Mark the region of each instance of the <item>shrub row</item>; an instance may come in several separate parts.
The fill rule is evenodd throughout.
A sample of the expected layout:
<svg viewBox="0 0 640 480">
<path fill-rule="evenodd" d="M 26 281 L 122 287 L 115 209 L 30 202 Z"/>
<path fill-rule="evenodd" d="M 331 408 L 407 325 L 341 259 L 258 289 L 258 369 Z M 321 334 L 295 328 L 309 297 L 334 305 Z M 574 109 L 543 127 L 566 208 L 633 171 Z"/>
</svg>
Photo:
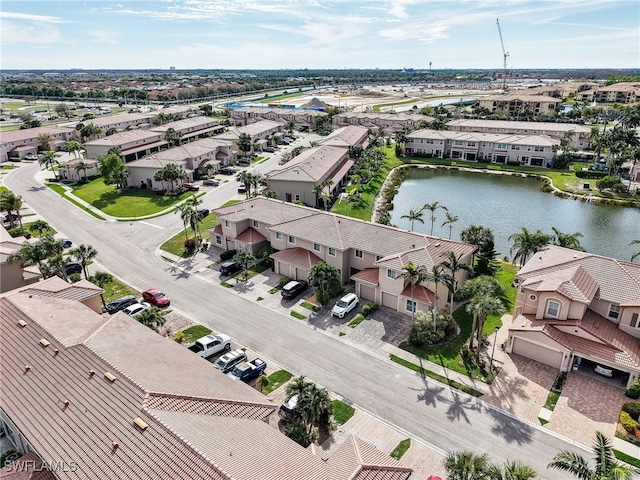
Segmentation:
<svg viewBox="0 0 640 480">
<path fill-rule="evenodd" d="M 229 260 L 230 259 L 234 257 L 237 252 L 236 250 L 227 250 L 223 252 L 222 252 L 220 256 L 220 260 L 223 261 Z"/>
<path fill-rule="evenodd" d="M 630 433 L 634 432 L 637 427 L 638 429 L 639 424 L 636 420 L 632 419 L 630 415 L 626 412 L 622 411 L 619 418 L 621 424 L 626 431 Z"/>
<path fill-rule="evenodd" d="M 592 170 L 581 170 L 575 172 L 576 177 L 580 178 L 591 179 L 600 179 L 608 175 L 606 174 L 608 173 Z"/>
<path fill-rule="evenodd" d="M 638 380 L 637 380 L 633 383 L 626 389 L 625 394 L 628 398 L 636 399 L 640 398 L 640 379 Z"/>
</svg>

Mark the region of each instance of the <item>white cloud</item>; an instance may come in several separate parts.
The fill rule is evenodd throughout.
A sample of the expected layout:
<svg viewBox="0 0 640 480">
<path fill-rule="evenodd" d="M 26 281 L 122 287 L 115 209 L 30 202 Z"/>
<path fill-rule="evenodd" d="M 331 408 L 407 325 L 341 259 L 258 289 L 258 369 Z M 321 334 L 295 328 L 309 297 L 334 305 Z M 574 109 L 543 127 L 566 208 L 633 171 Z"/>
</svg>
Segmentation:
<svg viewBox="0 0 640 480">
<path fill-rule="evenodd" d="M 0 25 L 0 40 L 3 45 L 23 43 L 51 44 L 60 42 L 62 38 L 58 29 L 47 25 L 19 25 L 12 22 L 2 21 Z"/>
<path fill-rule="evenodd" d="M 0 18 L 6 18 L 20 20 L 25 20 L 34 22 L 51 23 L 66 23 L 68 22 L 62 19 L 62 18 L 50 16 L 23 13 L 5 12 L 0 11 Z"/>
<path fill-rule="evenodd" d="M 93 42 L 104 44 L 116 44 L 120 43 L 120 36 L 119 32 L 111 30 L 92 30 L 86 33 L 91 37 Z"/>
</svg>

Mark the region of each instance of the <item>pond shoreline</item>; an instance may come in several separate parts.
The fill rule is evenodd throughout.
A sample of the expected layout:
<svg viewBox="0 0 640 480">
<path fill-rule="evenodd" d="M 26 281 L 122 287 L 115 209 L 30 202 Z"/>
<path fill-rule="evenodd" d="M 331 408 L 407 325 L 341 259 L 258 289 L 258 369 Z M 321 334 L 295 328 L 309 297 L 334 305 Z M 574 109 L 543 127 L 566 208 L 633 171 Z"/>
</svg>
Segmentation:
<svg viewBox="0 0 640 480">
<path fill-rule="evenodd" d="M 383 204 L 382 192 L 389 187 L 396 173 L 415 168 L 418 169 L 429 169 L 436 170 L 440 169 L 478 173 L 540 179 L 544 181 L 544 185 L 542 189 L 545 193 L 552 193 L 557 196 L 562 198 L 582 201 L 584 203 L 600 203 L 624 207 L 640 208 L 640 202 L 630 200 L 608 199 L 593 195 L 578 194 L 564 191 L 555 186 L 551 178 L 542 174 L 527 173 L 504 171 L 505 170 L 482 169 L 460 166 L 437 165 L 423 164 L 403 164 L 392 169 L 388 174 L 375 197 L 372 208 L 371 221 L 377 222 L 381 215 L 388 215 L 388 211 Z"/>
</svg>

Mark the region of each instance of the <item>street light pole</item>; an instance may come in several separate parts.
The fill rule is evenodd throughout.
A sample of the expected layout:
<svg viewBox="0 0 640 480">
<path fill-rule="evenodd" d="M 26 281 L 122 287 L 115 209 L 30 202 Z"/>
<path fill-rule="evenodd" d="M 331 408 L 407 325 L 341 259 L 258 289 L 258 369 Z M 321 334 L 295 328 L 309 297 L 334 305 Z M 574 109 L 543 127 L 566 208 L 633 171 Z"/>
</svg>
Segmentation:
<svg viewBox="0 0 640 480">
<path fill-rule="evenodd" d="M 499 328 L 501 327 L 497 326 L 495 328 L 495 336 L 492 351 L 490 362 L 490 366 L 489 371 L 492 372 L 492 366 L 494 358 L 496 344 L 498 339 L 497 338 L 497 334 L 499 330 Z"/>
</svg>

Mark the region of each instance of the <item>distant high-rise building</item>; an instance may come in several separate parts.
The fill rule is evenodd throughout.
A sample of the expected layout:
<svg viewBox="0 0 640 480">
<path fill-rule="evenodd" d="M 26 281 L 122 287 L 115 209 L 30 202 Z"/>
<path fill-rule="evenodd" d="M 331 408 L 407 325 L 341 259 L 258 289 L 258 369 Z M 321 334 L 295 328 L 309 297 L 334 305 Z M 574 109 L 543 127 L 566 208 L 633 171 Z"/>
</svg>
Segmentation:
<svg viewBox="0 0 640 480">
<path fill-rule="evenodd" d="M 170 66 L 170 70 L 173 71 L 177 70 L 176 69 L 176 67 L 174 66 Z"/>
</svg>

